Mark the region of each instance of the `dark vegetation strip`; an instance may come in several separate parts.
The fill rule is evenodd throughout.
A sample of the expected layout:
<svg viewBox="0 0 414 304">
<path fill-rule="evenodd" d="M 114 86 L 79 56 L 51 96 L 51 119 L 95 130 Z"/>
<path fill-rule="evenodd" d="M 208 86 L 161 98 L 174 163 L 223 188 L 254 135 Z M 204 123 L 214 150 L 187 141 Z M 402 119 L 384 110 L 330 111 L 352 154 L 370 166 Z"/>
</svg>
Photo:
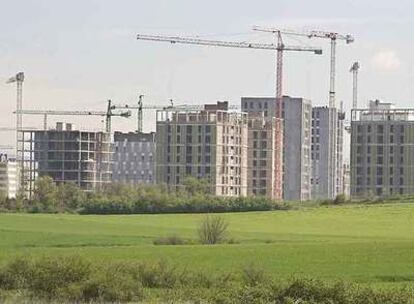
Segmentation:
<svg viewBox="0 0 414 304">
<path fill-rule="evenodd" d="M 174 303 L 179 302 L 202 303 L 264 303 L 287 304 L 296 303 L 319 304 L 363 304 L 376 303 L 380 304 L 413 303 L 413 290 L 408 288 L 379 290 L 343 282 L 328 283 L 308 278 L 293 278 L 288 281 L 279 281 L 274 279 L 262 269 L 249 265 L 235 272 L 217 275 L 206 271 L 201 272 L 178 268 L 164 262 L 153 263 L 127 262 L 95 262 L 75 256 L 49 257 L 39 258 L 18 258 L 0 267 L 0 302 L 47 302 L 68 303 L 117 302 L 117 303 L 145 301 Z"/>
<path fill-rule="evenodd" d="M 349 201 L 342 194 L 333 200 L 306 202 L 282 202 L 263 197 L 254 196 L 248 197 L 219 197 L 212 194 L 211 189 L 206 181 L 193 178 L 187 178 L 180 190 L 168 188 L 164 185 L 144 185 L 136 186 L 125 184 L 111 184 L 100 190 L 93 193 L 86 193 L 73 184 L 55 185 L 50 177 L 41 177 L 36 182 L 34 196 L 29 200 L 22 195 L 18 195 L 17 199 L 7 199 L 4 194 L 0 193 L 0 212 L 58 213 L 97 214 L 145 214 L 178 213 L 214 213 L 260 211 L 286 210 L 303 207 L 315 207 L 331 205 L 354 204 L 354 203 L 367 205 L 388 202 L 392 203 L 403 202 L 413 203 L 413 197 L 393 197 L 386 200 L 374 197 L 358 201 Z"/>
</svg>

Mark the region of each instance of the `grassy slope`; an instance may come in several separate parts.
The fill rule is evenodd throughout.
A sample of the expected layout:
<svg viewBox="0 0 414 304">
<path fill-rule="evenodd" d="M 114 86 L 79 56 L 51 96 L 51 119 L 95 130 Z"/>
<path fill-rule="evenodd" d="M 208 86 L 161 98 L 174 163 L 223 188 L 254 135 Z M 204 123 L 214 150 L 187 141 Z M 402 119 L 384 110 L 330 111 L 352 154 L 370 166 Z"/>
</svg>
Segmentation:
<svg viewBox="0 0 414 304">
<path fill-rule="evenodd" d="M 197 226 L 203 215 L 156 215 L 110 216 L 46 215 L 0 214 L 0 259 L 6 259 L 19 254 L 45 254 L 54 253 L 71 254 L 75 253 L 96 259 L 110 258 L 151 260 L 168 259 L 181 266 L 201 268 L 207 268 L 213 271 L 222 271 L 234 269 L 238 266 L 253 263 L 260 265 L 275 275 L 284 278 L 296 273 L 330 279 L 342 278 L 365 282 L 397 281 L 414 280 L 414 203 L 364 207 L 358 206 L 334 208 L 303 209 L 295 211 L 261 212 L 229 214 L 223 214 L 230 223 L 230 235 L 242 243 L 235 245 L 203 246 L 152 246 L 152 240 L 157 237 L 174 234 L 187 238 L 196 238 Z"/>
</svg>

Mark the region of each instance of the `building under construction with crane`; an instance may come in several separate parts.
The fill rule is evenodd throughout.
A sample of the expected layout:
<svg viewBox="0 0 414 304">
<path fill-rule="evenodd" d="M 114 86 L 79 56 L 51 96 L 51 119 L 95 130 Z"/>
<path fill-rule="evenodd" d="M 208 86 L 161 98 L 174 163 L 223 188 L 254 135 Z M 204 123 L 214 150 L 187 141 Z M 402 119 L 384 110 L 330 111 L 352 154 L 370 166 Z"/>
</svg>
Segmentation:
<svg viewBox="0 0 414 304">
<path fill-rule="evenodd" d="M 43 115 L 44 123 L 43 130 L 21 128 L 18 133 L 17 148 L 17 156 L 20 161 L 20 184 L 24 192 L 31 197 L 35 188 L 35 182 L 38 177 L 47 176 L 51 177 L 56 184 L 67 183 L 73 183 L 86 191 L 92 191 L 98 189 L 103 185 L 111 182 L 112 170 L 112 154 L 111 121 L 113 116 L 127 117 L 131 115 L 130 111 L 120 112 L 115 112 L 110 100 L 108 100 L 107 111 L 84 111 L 20 110 L 16 111 L 16 115 Z M 100 116 L 106 118 L 105 130 L 99 131 L 75 130 L 72 124 L 60 122 L 56 124 L 56 128 L 48 129 L 47 120 L 48 116 Z"/>
<path fill-rule="evenodd" d="M 157 183 L 167 185 L 173 189 L 180 189 L 184 184 L 186 177 L 191 176 L 208 180 L 211 186 L 211 193 L 221 196 L 247 196 L 247 137 L 248 127 L 247 114 L 229 111 L 227 102 L 217 102 L 217 104 L 206 104 L 202 110 L 169 109 L 157 111 L 157 133 L 156 140 L 157 146 L 156 169 Z"/>
<path fill-rule="evenodd" d="M 94 132 L 74 129 L 72 124 L 56 123 L 56 128 L 48 130 L 30 130 L 22 129 L 19 141 L 19 148 L 18 153 L 22 156 L 23 164 L 22 174 L 24 190 L 30 198 L 35 188 L 35 182 L 38 177 L 47 176 L 51 177 L 56 184 L 67 183 L 72 183 L 87 191 L 97 190 L 103 185 L 111 182 L 112 146 L 110 134 L 105 132 Z"/>
<path fill-rule="evenodd" d="M 145 40 L 161 42 L 179 43 L 184 44 L 211 46 L 219 47 L 264 50 L 276 51 L 277 56 L 276 67 L 276 96 L 275 103 L 269 106 L 273 109 L 275 117 L 269 117 L 274 120 L 275 129 L 272 146 L 274 146 L 273 152 L 274 156 L 273 188 L 271 192 L 274 194 L 272 198 L 279 199 L 283 199 L 283 132 L 283 115 L 282 111 L 283 103 L 283 92 L 282 88 L 283 80 L 283 55 L 285 51 L 306 52 L 310 52 L 318 55 L 322 54 L 322 49 L 313 47 L 301 46 L 289 46 L 285 45 L 282 39 L 282 31 L 278 29 L 271 29 L 255 27 L 254 30 L 272 33 L 276 35 L 276 44 L 257 43 L 249 42 L 235 42 L 211 40 L 207 40 L 192 38 L 153 35 L 137 35 L 137 40 Z"/>
</svg>

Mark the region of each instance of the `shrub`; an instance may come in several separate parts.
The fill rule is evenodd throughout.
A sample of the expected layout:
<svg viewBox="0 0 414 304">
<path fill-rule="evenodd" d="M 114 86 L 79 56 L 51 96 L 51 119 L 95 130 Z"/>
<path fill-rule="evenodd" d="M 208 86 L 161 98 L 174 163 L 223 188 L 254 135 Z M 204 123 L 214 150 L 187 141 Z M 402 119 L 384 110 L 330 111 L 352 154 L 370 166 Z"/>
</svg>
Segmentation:
<svg viewBox="0 0 414 304">
<path fill-rule="evenodd" d="M 106 273 L 95 276 L 82 284 L 79 289 L 79 295 L 71 300 L 90 302 L 95 301 L 106 302 L 129 302 L 133 300 L 142 298 L 142 287 L 129 276 L 125 273 L 115 272 Z"/>
<path fill-rule="evenodd" d="M 171 235 L 171 236 L 156 238 L 153 242 L 154 245 L 182 245 L 187 243 L 180 237 L 175 235 Z"/>
<path fill-rule="evenodd" d="M 37 295 L 41 294 L 48 298 L 54 298 L 60 291 L 60 289 L 64 288 L 73 283 L 80 282 L 88 278 L 91 273 L 91 266 L 89 262 L 76 256 L 71 256 L 67 257 L 54 257 L 46 258 L 36 261 L 32 264 L 31 279 L 27 288 Z"/>
<path fill-rule="evenodd" d="M 346 196 L 343 194 L 338 194 L 335 198 L 333 202 L 333 204 L 337 205 L 344 204 L 347 202 Z"/>
<path fill-rule="evenodd" d="M 227 231 L 228 224 L 223 217 L 219 216 L 211 216 L 207 215 L 202 221 L 198 230 L 199 239 L 201 244 L 216 244 L 221 242 L 225 239 Z"/>
<path fill-rule="evenodd" d="M 242 269 L 242 279 L 245 285 L 252 286 L 261 285 L 265 285 L 265 284 L 270 282 L 271 278 L 267 275 L 263 269 L 256 266 L 252 264 L 249 264 Z"/>
</svg>

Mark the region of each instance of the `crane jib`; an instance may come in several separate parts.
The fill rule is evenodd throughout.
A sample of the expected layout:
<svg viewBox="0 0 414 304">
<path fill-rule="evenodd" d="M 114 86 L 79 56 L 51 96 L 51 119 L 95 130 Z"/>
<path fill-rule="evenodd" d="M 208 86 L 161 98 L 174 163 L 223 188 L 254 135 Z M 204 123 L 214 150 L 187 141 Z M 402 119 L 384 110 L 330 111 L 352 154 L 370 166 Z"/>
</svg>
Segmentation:
<svg viewBox="0 0 414 304">
<path fill-rule="evenodd" d="M 289 51 L 306 51 L 313 52 L 316 54 L 322 54 L 322 49 L 318 48 L 311 47 L 289 46 L 285 46 L 281 47 L 274 44 L 259 43 L 245 42 L 233 42 L 217 40 L 206 40 L 194 38 L 189 38 L 169 36 L 140 35 L 136 35 L 138 40 L 145 40 L 163 42 L 169 42 L 173 44 L 177 43 L 199 45 L 207 45 L 221 47 L 237 48 L 260 49 L 264 50 Z"/>
</svg>

